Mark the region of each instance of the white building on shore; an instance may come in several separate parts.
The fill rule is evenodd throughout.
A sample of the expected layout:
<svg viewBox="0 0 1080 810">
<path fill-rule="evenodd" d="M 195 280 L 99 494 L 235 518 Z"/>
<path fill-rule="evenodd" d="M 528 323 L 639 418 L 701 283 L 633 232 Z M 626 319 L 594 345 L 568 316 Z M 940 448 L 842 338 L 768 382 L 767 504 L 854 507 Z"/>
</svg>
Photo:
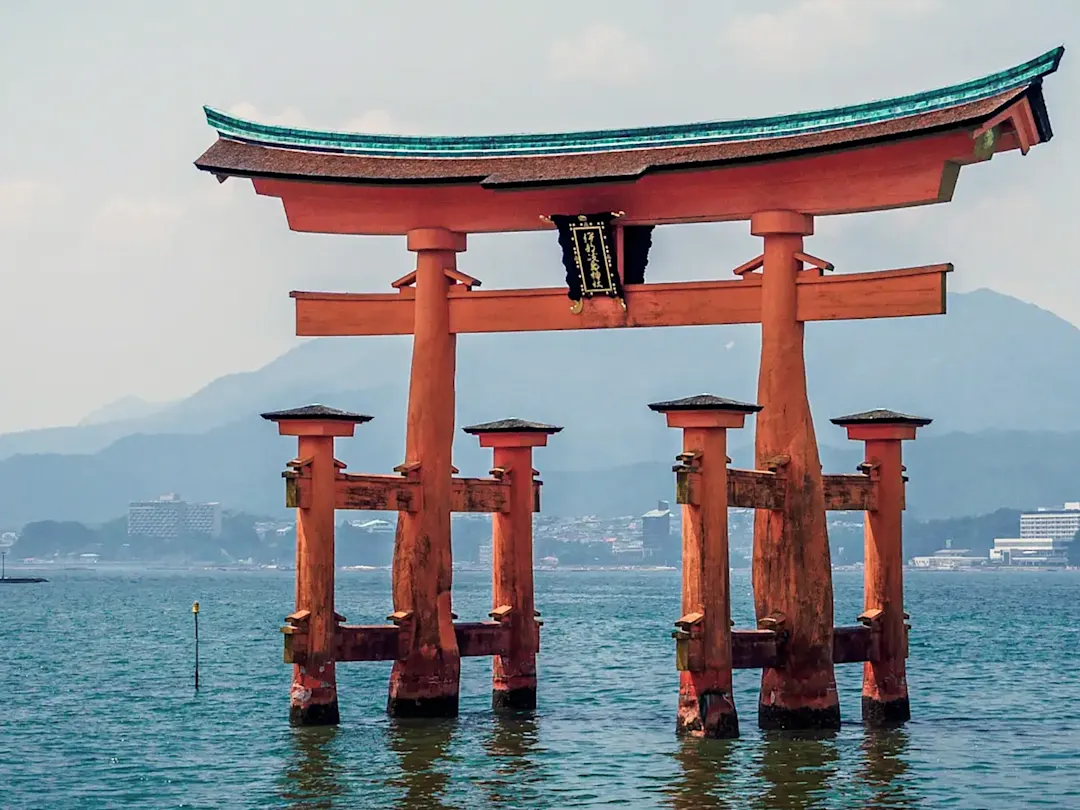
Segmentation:
<svg viewBox="0 0 1080 810">
<path fill-rule="evenodd" d="M 1062 509 L 1041 508 L 1034 512 L 1020 514 L 1020 539 L 1041 539 L 1048 538 L 1068 542 L 1080 531 L 1080 502 L 1066 502 Z"/>
<path fill-rule="evenodd" d="M 1023 537 L 1019 538 L 996 538 L 989 555 L 991 563 L 1016 566 L 1065 566 L 1067 562 L 1069 541 L 1051 537 Z"/>
</svg>

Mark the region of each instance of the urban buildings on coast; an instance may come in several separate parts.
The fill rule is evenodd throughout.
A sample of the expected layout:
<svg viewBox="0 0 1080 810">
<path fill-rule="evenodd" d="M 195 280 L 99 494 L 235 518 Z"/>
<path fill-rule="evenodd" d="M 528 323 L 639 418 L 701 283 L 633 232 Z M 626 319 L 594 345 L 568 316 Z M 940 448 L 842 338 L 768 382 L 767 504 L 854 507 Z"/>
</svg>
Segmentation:
<svg viewBox="0 0 1080 810">
<path fill-rule="evenodd" d="M 220 502 L 198 503 L 184 501 L 178 494 L 170 493 L 159 496 L 156 500 L 129 503 L 127 530 L 128 535 L 167 538 L 175 538 L 185 534 L 195 534 L 219 537 L 222 529 L 222 514 Z"/>
<path fill-rule="evenodd" d="M 1019 521 L 1019 537 L 995 538 L 987 557 L 977 555 L 966 549 L 953 549 L 948 541 L 946 547 L 928 556 L 914 557 L 911 562 L 915 567 L 943 569 L 965 568 L 983 565 L 1042 567 L 1062 567 L 1068 565 L 1071 545 L 1080 529 L 1080 502 L 1067 502 L 1060 508 L 1043 507 L 1035 511 L 1021 514 Z"/>
</svg>

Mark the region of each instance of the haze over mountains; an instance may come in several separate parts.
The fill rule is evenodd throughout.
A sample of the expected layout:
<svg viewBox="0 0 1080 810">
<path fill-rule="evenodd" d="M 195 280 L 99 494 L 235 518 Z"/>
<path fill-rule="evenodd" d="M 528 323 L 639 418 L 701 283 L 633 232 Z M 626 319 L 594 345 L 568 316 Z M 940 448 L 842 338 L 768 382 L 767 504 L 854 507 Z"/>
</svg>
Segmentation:
<svg viewBox="0 0 1080 810">
<path fill-rule="evenodd" d="M 919 517 L 940 517 L 1059 502 L 1080 496 L 1080 374 L 1080 330 L 1053 314 L 1003 295 L 982 290 L 949 296 L 947 317 L 807 324 L 807 357 L 810 391 L 826 471 L 850 472 L 862 454 L 827 418 L 873 407 L 888 407 L 935 418 L 907 450 L 909 514 Z M 125 398 L 74 426 L 0 435 L 0 526 L 43 519 L 106 520 L 124 513 L 128 502 L 175 490 L 191 500 L 220 500 L 226 507 L 270 514 L 284 513 L 280 471 L 296 447 L 257 416 L 261 411 L 318 402 L 373 414 L 375 421 L 358 429 L 356 439 L 339 441 L 339 456 L 354 471 L 385 472 L 402 460 L 410 346 L 409 338 L 332 338 L 305 342 L 260 370 L 220 378 L 185 400 L 161 405 Z M 754 401 L 760 343 L 758 326 L 740 326 L 461 336 L 458 345 L 458 425 L 518 415 L 567 427 L 535 456 L 545 482 L 544 511 L 559 514 L 633 514 L 673 490 L 669 459 L 678 451 L 679 436 L 645 406 L 650 402 L 704 391 Z M 458 433 L 454 460 L 464 474 L 485 474 L 491 458 L 470 436 Z M 752 427 L 732 437 L 734 464 L 749 467 Z"/>
</svg>

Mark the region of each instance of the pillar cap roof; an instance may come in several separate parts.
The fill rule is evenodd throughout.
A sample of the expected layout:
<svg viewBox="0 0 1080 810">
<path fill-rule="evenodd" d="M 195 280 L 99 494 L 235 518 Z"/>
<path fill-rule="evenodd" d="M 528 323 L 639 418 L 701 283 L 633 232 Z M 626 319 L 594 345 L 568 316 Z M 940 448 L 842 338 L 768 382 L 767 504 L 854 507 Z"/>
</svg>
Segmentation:
<svg viewBox="0 0 1080 810">
<path fill-rule="evenodd" d="M 762 406 L 707 394 L 701 394 L 680 399 L 653 403 L 647 406 L 652 410 L 658 412 L 683 411 L 719 411 L 748 414 L 756 413 L 762 410 Z"/>
<path fill-rule="evenodd" d="M 313 404 L 295 408 L 262 413 L 261 418 L 276 422 L 290 420 L 332 421 L 360 424 L 372 421 L 372 416 L 347 411 L 319 404 Z"/>
<path fill-rule="evenodd" d="M 831 419 L 832 423 L 842 427 L 853 425 L 907 425 L 921 427 L 931 424 L 932 419 L 912 415 L 886 409 L 874 409 Z"/>
<path fill-rule="evenodd" d="M 563 431 L 562 427 L 515 418 L 506 419 L 472 425 L 463 427 L 463 431 L 469 434 L 494 433 L 536 433 L 553 434 Z"/>
</svg>

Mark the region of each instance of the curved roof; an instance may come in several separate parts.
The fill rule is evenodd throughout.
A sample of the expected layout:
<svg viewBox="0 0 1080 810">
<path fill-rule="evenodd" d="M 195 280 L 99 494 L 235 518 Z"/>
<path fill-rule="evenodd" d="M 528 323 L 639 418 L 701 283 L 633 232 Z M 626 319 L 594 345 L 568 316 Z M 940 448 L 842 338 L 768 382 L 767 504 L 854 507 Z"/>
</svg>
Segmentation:
<svg viewBox="0 0 1080 810">
<path fill-rule="evenodd" d="M 223 178 L 230 176 L 368 185 L 467 184 L 498 190 L 531 187 L 633 180 L 650 173 L 673 169 L 699 169 L 841 149 L 984 124 L 1013 105 L 1027 100 L 1033 120 L 1028 144 L 1049 140 L 1052 135 L 1041 92 L 1042 78 L 1056 70 L 1065 49 L 1057 48 L 1021 65 L 979 79 L 933 91 L 841 108 L 765 118 L 645 128 L 550 134 L 454 137 L 358 134 L 309 130 L 250 122 L 207 108 L 207 119 L 220 138 L 195 162 L 197 167 Z"/>
<path fill-rule="evenodd" d="M 417 136 L 369 134 L 323 131 L 269 125 L 247 121 L 205 106 L 207 122 L 224 138 L 274 147 L 388 158 L 474 158 L 529 157 L 706 145 L 797 136 L 864 125 L 933 112 L 981 101 L 1030 85 L 1056 70 L 1064 50 L 1060 47 L 1022 64 L 986 77 L 932 91 L 851 106 L 770 117 L 615 130 L 598 130 L 567 133 L 517 134 L 478 136 Z"/>
</svg>

